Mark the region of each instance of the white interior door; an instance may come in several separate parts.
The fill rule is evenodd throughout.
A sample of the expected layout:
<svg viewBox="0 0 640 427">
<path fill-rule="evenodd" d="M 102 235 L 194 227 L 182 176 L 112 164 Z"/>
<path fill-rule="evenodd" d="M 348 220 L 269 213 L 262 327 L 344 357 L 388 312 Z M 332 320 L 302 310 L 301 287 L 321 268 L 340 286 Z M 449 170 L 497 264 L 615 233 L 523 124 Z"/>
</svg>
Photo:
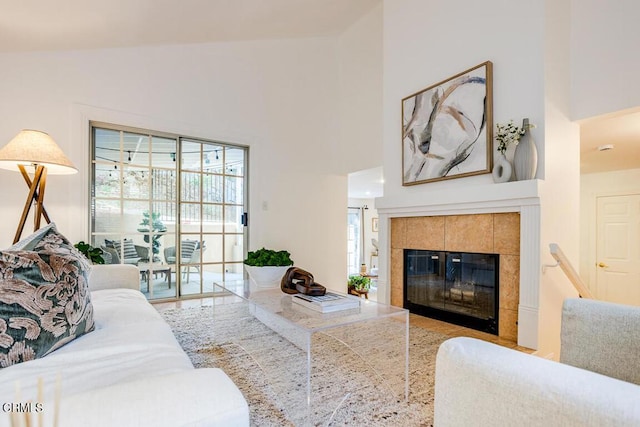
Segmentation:
<svg viewBox="0 0 640 427">
<path fill-rule="evenodd" d="M 597 241 L 596 278 L 597 282 L 596 295 L 598 299 L 624 304 L 640 306 L 640 195 L 625 195 L 623 196 L 605 196 L 597 198 Z"/>
</svg>

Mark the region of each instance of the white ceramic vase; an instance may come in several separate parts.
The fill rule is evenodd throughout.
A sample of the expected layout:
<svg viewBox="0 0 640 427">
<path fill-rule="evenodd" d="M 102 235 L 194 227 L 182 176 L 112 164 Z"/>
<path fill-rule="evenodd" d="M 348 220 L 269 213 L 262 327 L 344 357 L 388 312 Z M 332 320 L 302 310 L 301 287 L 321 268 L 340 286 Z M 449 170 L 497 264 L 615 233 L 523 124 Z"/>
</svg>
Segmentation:
<svg viewBox="0 0 640 427">
<path fill-rule="evenodd" d="M 531 136 L 529 125 L 529 119 L 525 118 L 523 121 L 522 128 L 524 129 L 524 133 L 520 138 L 515 150 L 513 164 L 515 175 L 517 180 L 527 180 L 535 178 L 537 167 L 537 149 L 534 141 Z"/>
<path fill-rule="evenodd" d="M 512 174 L 512 166 L 510 162 L 506 158 L 505 153 L 500 153 L 500 154 L 493 168 L 492 174 L 494 182 L 501 183 L 510 181 Z"/>
</svg>

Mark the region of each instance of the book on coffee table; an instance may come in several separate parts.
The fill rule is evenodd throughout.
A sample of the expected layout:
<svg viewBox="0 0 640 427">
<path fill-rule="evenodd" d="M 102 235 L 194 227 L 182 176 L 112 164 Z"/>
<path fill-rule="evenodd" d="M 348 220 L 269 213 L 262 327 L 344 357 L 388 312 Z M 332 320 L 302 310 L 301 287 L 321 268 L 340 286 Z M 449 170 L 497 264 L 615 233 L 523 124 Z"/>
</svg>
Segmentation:
<svg viewBox="0 0 640 427">
<path fill-rule="evenodd" d="M 328 292 L 322 296 L 312 296 L 301 294 L 296 294 L 292 296 L 292 302 L 308 308 L 322 313 L 326 313 L 357 308 L 360 306 L 360 300 L 357 298 Z"/>
</svg>

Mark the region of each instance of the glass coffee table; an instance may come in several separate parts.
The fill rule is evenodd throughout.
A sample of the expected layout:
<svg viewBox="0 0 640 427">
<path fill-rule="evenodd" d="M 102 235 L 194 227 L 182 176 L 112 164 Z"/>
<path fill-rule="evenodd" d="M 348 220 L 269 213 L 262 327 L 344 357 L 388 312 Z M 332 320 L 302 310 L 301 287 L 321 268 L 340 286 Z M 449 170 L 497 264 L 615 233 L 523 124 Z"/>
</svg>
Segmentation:
<svg viewBox="0 0 640 427">
<path fill-rule="evenodd" d="M 218 297 L 213 305 L 215 337 L 232 345 L 239 346 L 255 365 L 291 421 L 296 425 L 310 425 L 325 424 L 352 399 L 366 399 L 367 393 L 383 393 L 396 400 L 408 400 L 409 386 L 408 374 L 409 362 L 409 314 L 408 310 L 352 296 L 346 296 L 360 301 L 359 307 L 327 313 L 321 313 L 293 302 L 293 296 L 282 292 L 279 288 L 253 291 L 248 280 L 214 283 L 214 292 Z"/>
</svg>

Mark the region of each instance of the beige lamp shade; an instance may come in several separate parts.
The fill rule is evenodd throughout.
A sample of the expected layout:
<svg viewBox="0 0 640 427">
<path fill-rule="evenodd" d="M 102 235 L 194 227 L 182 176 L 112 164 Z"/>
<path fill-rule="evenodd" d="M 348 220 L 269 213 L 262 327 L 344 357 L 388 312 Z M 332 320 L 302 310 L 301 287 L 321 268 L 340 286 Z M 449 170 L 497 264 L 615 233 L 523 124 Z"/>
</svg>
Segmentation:
<svg viewBox="0 0 640 427">
<path fill-rule="evenodd" d="M 46 166 L 48 174 L 56 174 L 60 175 L 77 173 L 78 171 L 56 143 L 48 134 L 40 131 L 32 130 L 22 130 L 19 134 L 14 137 L 10 142 L 0 149 L 0 168 L 12 170 L 16 170 L 19 164 L 27 166 L 36 165 Z"/>
</svg>

